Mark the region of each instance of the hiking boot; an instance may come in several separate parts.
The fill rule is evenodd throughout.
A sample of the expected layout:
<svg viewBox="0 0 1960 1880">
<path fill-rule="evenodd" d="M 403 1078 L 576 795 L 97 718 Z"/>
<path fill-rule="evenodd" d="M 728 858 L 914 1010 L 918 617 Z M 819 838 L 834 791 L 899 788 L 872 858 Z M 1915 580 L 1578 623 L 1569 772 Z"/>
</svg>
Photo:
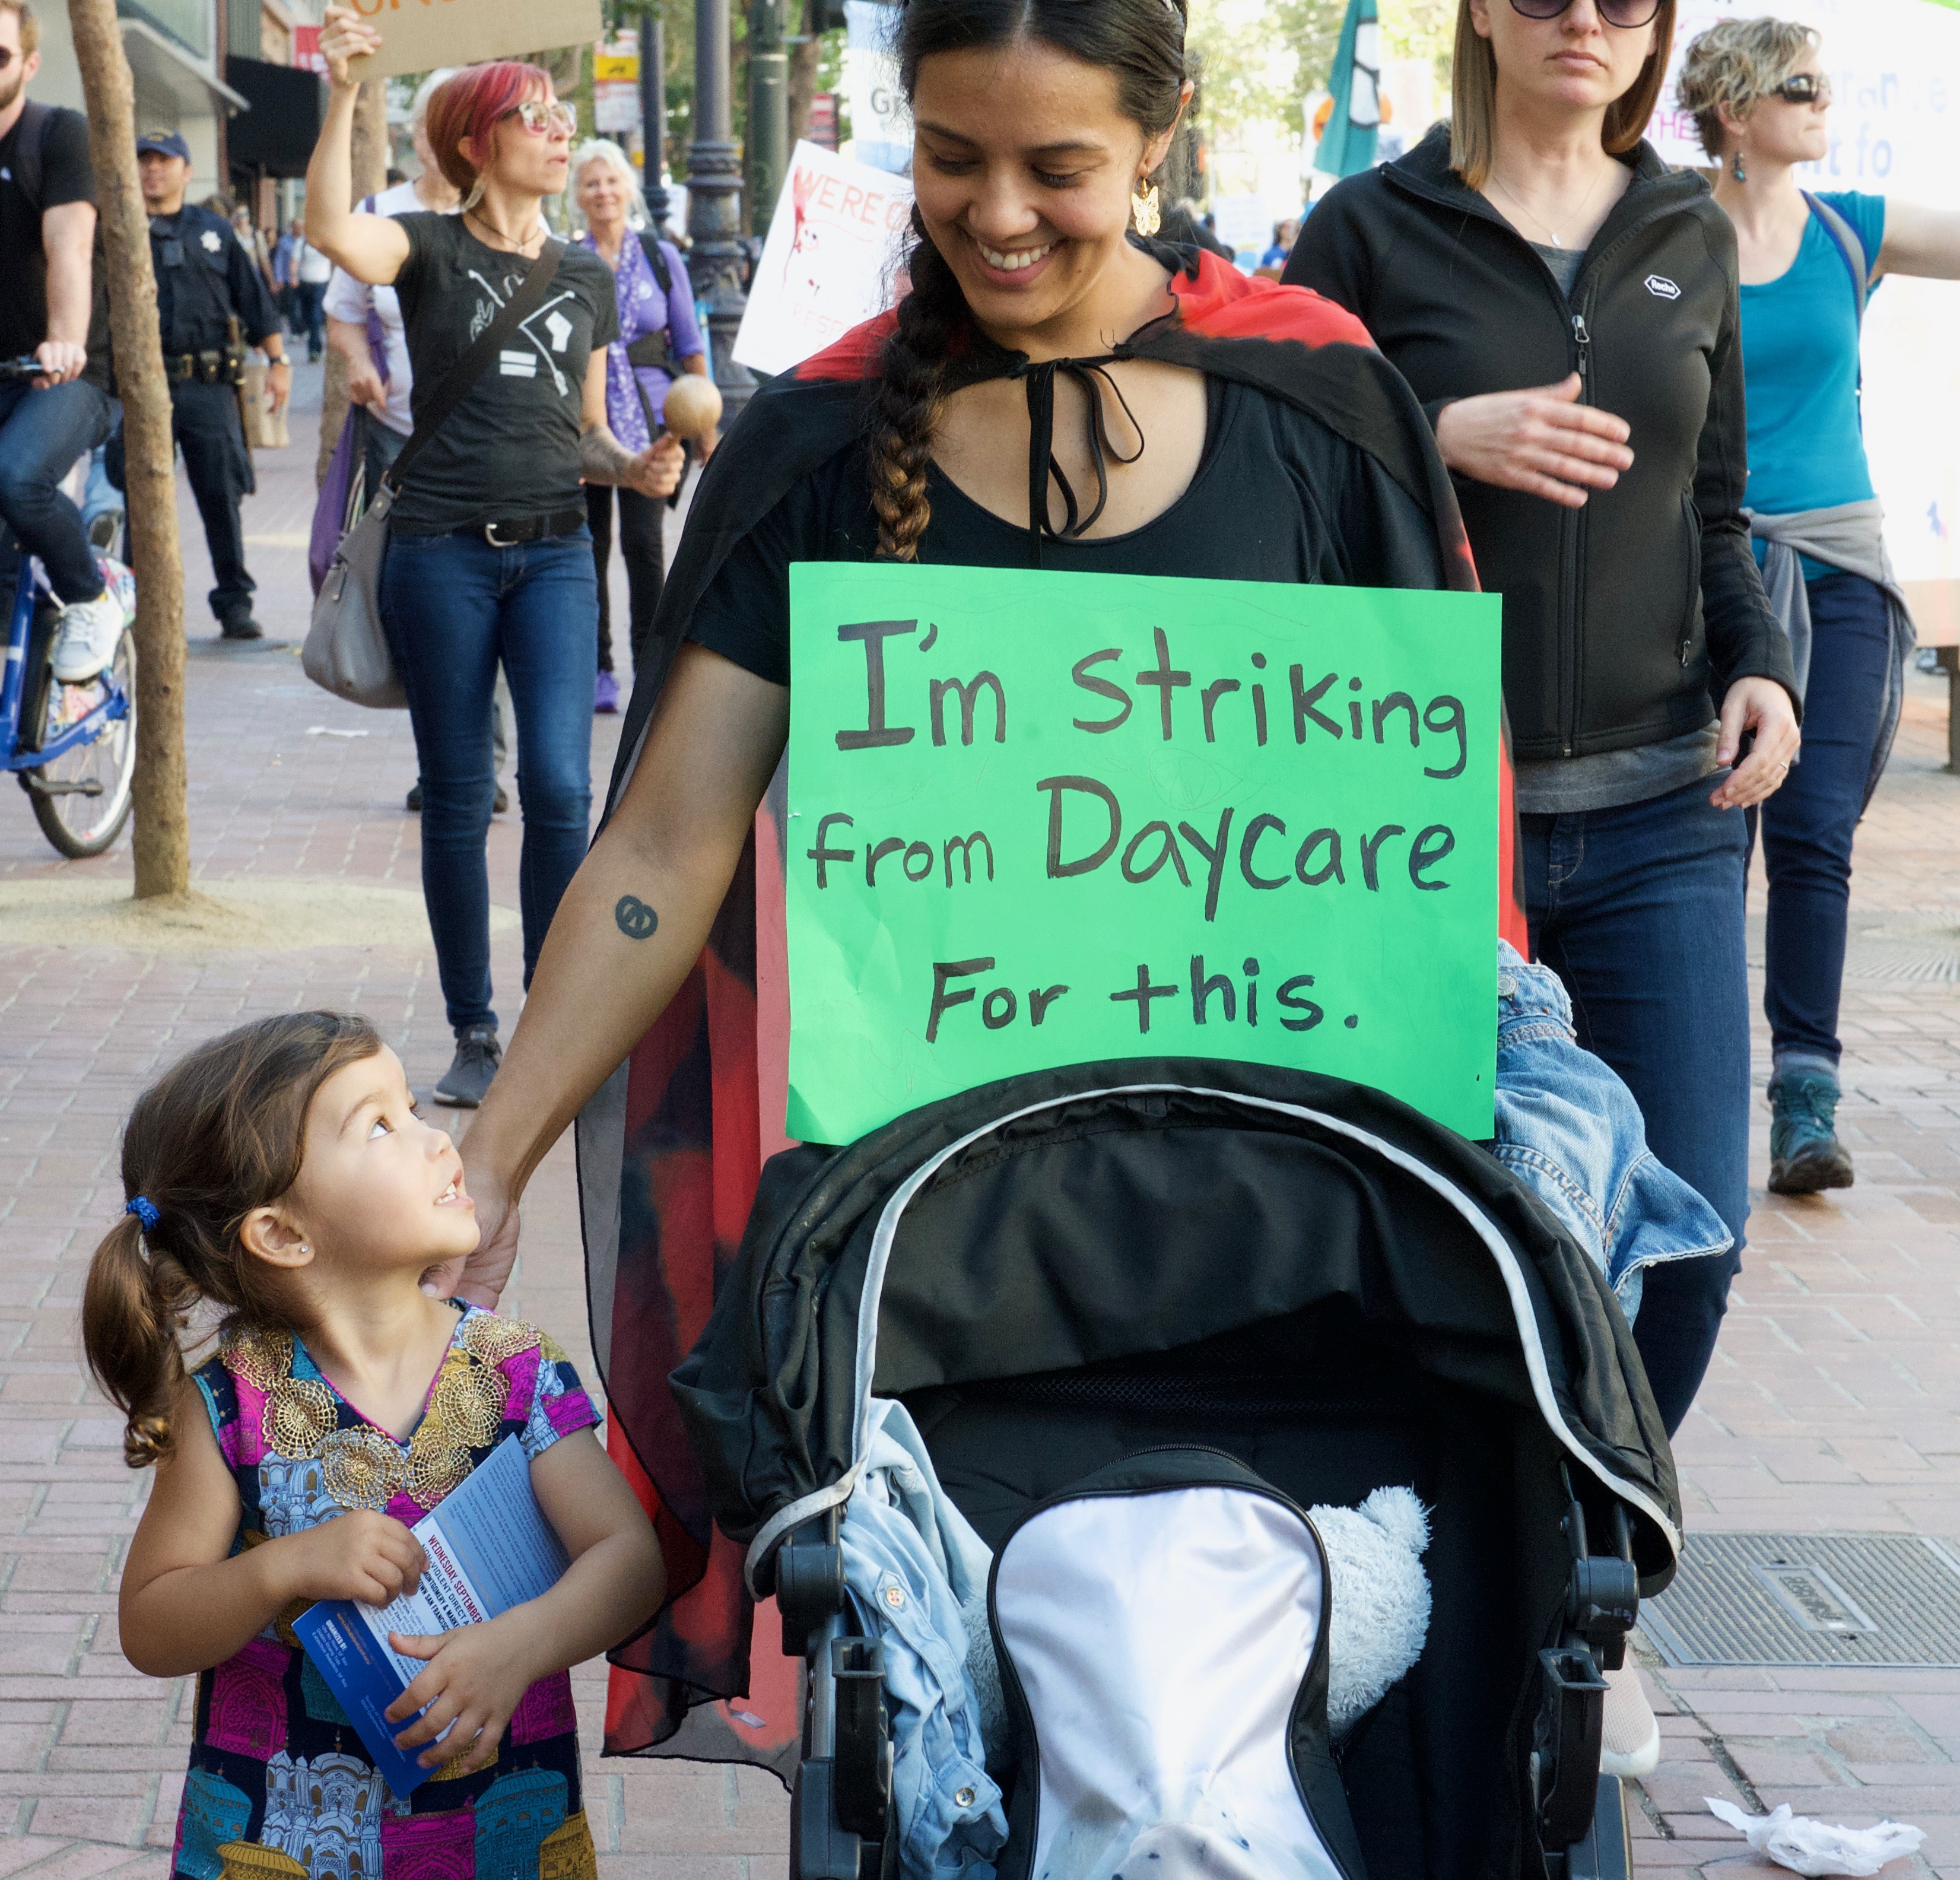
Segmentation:
<svg viewBox="0 0 1960 1880">
<path fill-rule="evenodd" d="M 492 1082 L 501 1060 L 501 1047 L 495 1026 L 484 1026 L 468 1028 L 458 1034 L 455 1055 L 450 1068 L 434 1090 L 435 1102 L 453 1107 L 473 1109 L 479 1107 Z"/>
<path fill-rule="evenodd" d="M 422 787 L 419 780 L 407 794 L 405 806 L 408 813 L 419 815 L 422 809 Z M 506 813 L 509 807 L 508 797 L 504 787 L 500 782 L 496 784 L 493 800 L 493 813 Z"/>
<path fill-rule="evenodd" d="M 1661 1744 L 1658 1723 L 1646 1697 L 1637 1668 L 1630 1658 L 1621 1669 L 1603 1672 L 1608 1689 L 1605 1697 L 1599 1773 L 1602 1776 L 1637 1779 L 1653 1773 L 1657 1767 Z"/>
<path fill-rule="evenodd" d="M 614 673 L 602 669 L 597 674 L 594 710 L 596 714 L 616 714 L 619 708 L 619 692 L 616 678 Z"/>
<path fill-rule="evenodd" d="M 107 590 L 93 600 L 68 604 L 60 610 L 59 633 L 53 651 L 52 669 L 54 678 L 63 684 L 78 684 L 94 678 L 111 663 L 126 624 L 123 610 L 114 596 Z"/>
<path fill-rule="evenodd" d="M 253 617 L 249 603 L 240 603 L 219 616 L 222 638 L 227 641 L 260 641 L 264 637 L 262 629 Z"/>
<path fill-rule="evenodd" d="M 1841 1093 L 1836 1078 L 1821 1071 L 1791 1072 L 1772 1082 L 1768 1092 L 1772 1109 L 1771 1191 L 1783 1194 L 1802 1194 L 1853 1185 L 1854 1175 L 1852 1155 L 1836 1136 L 1834 1116 Z"/>
</svg>

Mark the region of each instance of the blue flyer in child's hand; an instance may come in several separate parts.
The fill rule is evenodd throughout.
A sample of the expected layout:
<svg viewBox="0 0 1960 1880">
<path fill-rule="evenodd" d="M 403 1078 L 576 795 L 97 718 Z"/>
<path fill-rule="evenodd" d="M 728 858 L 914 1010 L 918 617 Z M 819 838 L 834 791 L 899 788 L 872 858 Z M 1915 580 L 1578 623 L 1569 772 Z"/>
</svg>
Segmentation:
<svg viewBox="0 0 1960 1880">
<path fill-rule="evenodd" d="M 409 1723 L 390 1723 L 384 1715 L 426 1662 L 396 1654 L 389 1648 L 388 1633 L 428 1636 L 490 1619 L 549 1590 L 570 1565 L 567 1555 L 534 1497 L 522 1442 L 513 1435 L 412 1529 L 428 1560 L 417 1592 L 380 1608 L 350 1602 L 323 1602 L 311 1607 L 294 1623 L 301 1643 L 352 1723 L 376 1767 L 396 1796 L 406 1796 L 434 1772 L 395 1745 L 393 1738 Z"/>
</svg>

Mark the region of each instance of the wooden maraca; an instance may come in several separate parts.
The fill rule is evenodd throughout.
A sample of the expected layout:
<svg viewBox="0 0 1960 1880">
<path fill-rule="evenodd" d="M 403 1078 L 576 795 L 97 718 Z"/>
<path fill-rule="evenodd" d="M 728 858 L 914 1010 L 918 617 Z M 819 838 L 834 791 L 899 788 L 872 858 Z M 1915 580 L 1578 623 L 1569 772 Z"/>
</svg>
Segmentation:
<svg viewBox="0 0 1960 1880">
<path fill-rule="evenodd" d="M 712 435 L 722 416 L 723 399 L 713 381 L 699 374 L 684 372 L 673 380 L 666 394 L 663 410 L 663 425 L 669 434 L 684 441 L 693 441 Z"/>
</svg>

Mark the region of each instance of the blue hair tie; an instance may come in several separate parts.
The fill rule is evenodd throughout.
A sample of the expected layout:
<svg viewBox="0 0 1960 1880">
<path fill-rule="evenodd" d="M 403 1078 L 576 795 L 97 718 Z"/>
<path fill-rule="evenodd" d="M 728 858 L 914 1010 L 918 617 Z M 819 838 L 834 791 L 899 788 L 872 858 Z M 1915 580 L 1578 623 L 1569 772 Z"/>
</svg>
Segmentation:
<svg viewBox="0 0 1960 1880">
<path fill-rule="evenodd" d="M 126 1214 L 138 1216 L 146 1233 L 154 1230 L 160 1220 L 160 1211 L 154 1203 L 141 1194 L 129 1200 L 126 1206 Z"/>
</svg>

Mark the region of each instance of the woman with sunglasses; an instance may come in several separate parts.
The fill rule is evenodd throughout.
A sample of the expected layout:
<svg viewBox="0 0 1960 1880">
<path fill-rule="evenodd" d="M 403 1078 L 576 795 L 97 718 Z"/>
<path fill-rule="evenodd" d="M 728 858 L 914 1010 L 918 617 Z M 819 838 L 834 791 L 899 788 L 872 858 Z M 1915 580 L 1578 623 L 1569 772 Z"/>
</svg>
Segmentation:
<svg viewBox="0 0 1960 1880">
<path fill-rule="evenodd" d="M 1460 0 L 1455 51 L 1453 117 L 1403 158 L 1337 186 L 1308 218 L 1285 275 L 1354 310 L 1424 401 L 1456 484 L 1484 586 L 1503 596 L 1503 686 L 1517 759 L 1524 889 L 1535 952 L 1570 988 L 1581 1042 L 1619 1070 L 1641 1105 L 1654 1153 L 1710 1201 L 1735 1238 L 1725 1256 L 1680 1260 L 1649 1271 L 1634 1332 L 1667 1428 L 1682 1422 L 1711 1357 L 1746 1220 L 1749 1035 L 1743 916 L 1746 810 L 1778 787 L 1799 743 L 1788 647 L 1769 613 L 1741 511 L 1746 457 L 1735 235 L 1698 175 L 1671 170 L 1641 138 L 1668 65 L 1675 0 Z"/>
<path fill-rule="evenodd" d="M 1854 829 L 1884 768 L 1898 723 L 1913 625 L 1882 546 L 1882 517 L 1863 450 L 1859 402 L 1860 323 L 1866 295 L 1885 273 L 1960 278 L 1960 216 L 1865 193 L 1806 194 L 1796 167 L 1827 157 L 1831 87 L 1821 67 L 1818 34 L 1804 25 L 1764 17 L 1721 22 L 1691 43 L 1682 65 L 1678 94 L 1718 173 L 1714 196 L 1737 230 L 1748 420 L 1748 510 L 1773 606 L 1790 630 L 1806 708 L 1804 759 L 1760 813 L 1768 890 L 1765 1009 L 1772 1030 L 1771 1189 L 1797 1194 L 1853 1185 L 1853 1158 L 1834 1131 L 1841 1047 L 1838 1029 Z"/>
<path fill-rule="evenodd" d="M 420 452 L 393 508 L 380 596 L 384 622 L 408 697 L 422 784 L 422 878 L 456 1057 L 434 1092 L 437 1102 L 473 1108 L 481 1102 L 501 1057 L 491 985 L 486 841 L 495 788 L 491 725 L 492 691 L 501 660 L 514 705 L 523 832 L 519 880 L 527 985 L 554 913 L 587 847 L 598 602 L 584 483 L 619 485 L 659 499 L 677 486 L 682 457 L 671 439 L 629 453 L 606 425 L 606 349 L 619 329 L 612 271 L 587 248 L 561 244 L 547 294 Z M 427 135 L 441 168 L 463 198 L 460 215 L 353 213 L 350 142 L 356 87 L 348 61 L 378 48 L 380 37 L 349 10 L 328 7 L 320 44 L 332 84 L 327 115 L 307 173 L 307 238 L 358 281 L 395 288 L 406 323 L 417 425 L 452 367 L 516 292 L 551 240 L 540 203 L 565 187 L 574 118 L 539 68 L 508 62 L 470 67 L 439 87 L 427 107 Z"/>
</svg>

